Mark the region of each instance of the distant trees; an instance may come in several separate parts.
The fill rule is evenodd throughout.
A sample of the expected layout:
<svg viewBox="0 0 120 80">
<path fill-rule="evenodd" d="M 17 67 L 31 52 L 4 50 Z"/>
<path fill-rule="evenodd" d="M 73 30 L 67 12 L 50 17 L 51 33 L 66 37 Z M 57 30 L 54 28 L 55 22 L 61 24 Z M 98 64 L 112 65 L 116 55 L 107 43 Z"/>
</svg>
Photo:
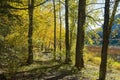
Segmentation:
<svg viewBox="0 0 120 80">
<path fill-rule="evenodd" d="M 11 12 L 17 12 L 17 10 L 13 10 L 8 8 L 12 5 L 8 4 L 11 2 L 12 3 L 20 3 L 21 1 L 22 0 L 16 1 L 18 0 L 12 0 L 14 1 L 10 0 L 12 1 L 6 0 L 1 0 L 0 3 L 0 17 L 1 15 L 0 22 L 0 35 L 4 36 L 5 38 L 10 32 L 10 27 L 14 24 L 16 24 L 14 22 L 16 21 L 17 23 L 20 19 L 20 16 L 14 13 L 14 14 Z M 18 22 L 18 24 L 19 24 L 19 23 Z"/>
<path fill-rule="evenodd" d="M 77 18 L 78 20 L 77 15 L 78 10 L 77 7 L 78 9 L 77 1 L 75 0 L 70 0 L 69 3 L 70 7 L 69 5 L 69 19 L 70 23 L 69 21 L 70 27 L 70 31 L 69 29 L 70 33 L 70 51 L 71 55 L 70 53 L 71 57 L 71 59 L 74 54 L 72 54 L 75 50 L 75 48 L 73 48 L 75 43 L 76 43 L 76 30 Z"/>
<path fill-rule="evenodd" d="M 2 43 L 2 49 L 3 47 L 2 51 L 6 51 L 8 50 L 3 48 L 7 47 L 5 48 L 9 47 L 8 46 L 13 49 L 13 45 L 9 44 L 7 45 L 5 44 L 9 41 L 6 39 L 8 37 L 13 29 L 13 27 L 12 29 L 13 25 L 19 25 L 20 27 L 21 23 L 19 22 L 23 22 L 21 20 L 21 15 L 16 14 L 18 13 L 18 10 L 10 9 L 11 6 L 15 6 L 15 4 L 21 3 L 21 0 L 17 1 L 19 0 L 1 0 L 0 3 L 0 17 L 1 15 L 0 20 L 0 37 L 2 41 L 1 45 Z"/>
<path fill-rule="evenodd" d="M 79 0 L 78 13 L 78 22 L 77 31 L 77 35 L 76 48 L 76 53 L 75 62 L 75 66 L 79 69 L 83 68 L 84 66 L 83 53 L 84 43 L 85 29 L 84 31 L 85 27 L 84 29 L 86 17 L 86 0 Z"/>
</svg>

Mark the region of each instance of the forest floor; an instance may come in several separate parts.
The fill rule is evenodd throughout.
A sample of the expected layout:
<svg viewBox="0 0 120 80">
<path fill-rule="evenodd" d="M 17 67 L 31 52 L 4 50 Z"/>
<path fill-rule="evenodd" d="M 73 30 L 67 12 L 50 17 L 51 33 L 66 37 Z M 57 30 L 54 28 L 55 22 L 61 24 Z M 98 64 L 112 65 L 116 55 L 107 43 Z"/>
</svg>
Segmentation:
<svg viewBox="0 0 120 80">
<path fill-rule="evenodd" d="M 20 67 L 16 69 L 16 73 L 14 73 L 6 74 L 8 79 L 6 80 L 94 80 L 98 79 L 99 73 L 99 66 L 98 61 L 96 61 L 97 63 L 96 65 L 94 62 L 87 60 L 89 61 L 85 61 L 85 68 L 80 71 L 79 71 L 75 68 L 73 64 L 71 65 L 67 65 L 63 63 L 65 62 L 60 62 L 59 60 L 55 62 L 53 60 L 52 61 L 48 55 L 47 56 L 39 57 L 37 58 L 39 59 L 35 59 L 33 64 L 29 65 L 25 65 Z M 110 67 L 109 67 L 107 71 L 107 75 L 106 80 L 120 80 L 120 71 L 116 69 L 114 69 Z M 12 79 L 8 78 L 11 76 L 12 76 Z M 4 80 L 5 79 L 0 79 L 0 80 Z M 2 71 L 1 69 L 0 71 Z"/>
<path fill-rule="evenodd" d="M 72 65 L 68 65 L 55 62 L 51 61 L 34 61 L 34 63 L 28 66 L 23 66 L 20 68 L 19 68 L 18 72 L 14 74 L 14 77 L 10 80 L 96 80 L 98 77 L 99 66 L 96 66 L 90 63 L 89 65 L 89 62 L 86 66 L 85 64 L 85 68 L 80 71 L 79 71 Z M 107 79 L 105 80 L 120 80 L 120 75 L 119 77 L 120 71 L 116 70 L 108 70 L 107 73 Z"/>
</svg>

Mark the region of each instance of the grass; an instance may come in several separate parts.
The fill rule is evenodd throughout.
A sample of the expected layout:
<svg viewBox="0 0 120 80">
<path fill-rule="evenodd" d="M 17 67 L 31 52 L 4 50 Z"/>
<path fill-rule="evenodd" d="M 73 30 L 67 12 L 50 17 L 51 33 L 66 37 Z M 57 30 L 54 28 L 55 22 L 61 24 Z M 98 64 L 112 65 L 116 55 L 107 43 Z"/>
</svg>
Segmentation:
<svg viewBox="0 0 120 80">
<path fill-rule="evenodd" d="M 120 70 L 120 62 L 117 62 L 120 60 L 116 60 L 117 56 L 119 56 L 120 54 L 120 49 L 115 47 L 110 47 L 108 50 L 108 62 L 107 60 L 108 64 L 107 63 L 108 67 L 108 68 Z M 90 60 L 92 62 L 98 65 L 99 65 L 101 61 L 100 56 L 101 47 L 87 47 L 88 51 L 89 51 L 85 56 L 85 60 L 88 61 Z M 87 59 L 86 60 L 86 58 L 87 58 Z"/>
<path fill-rule="evenodd" d="M 76 56 L 72 56 L 72 58 L 73 64 L 71 65 L 61 64 L 57 62 L 52 61 L 50 55 L 49 56 L 45 55 L 39 55 L 35 54 L 34 59 L 34 63 L 30 65 L 28 65 L 20 66 L 17 71 L 14 78 L 18 80 L 32 80 L 36 79 L 41 80 L 59 80 L 57 79 L 66 80 L 72 80 L 70 79 L 75 80 L 75 79 L 78 80 L 96 80 L 98 78 L 99 74 L 99 66 L 101 61 L 100 57 L 95 54 L 95 53 L 87 51 L 86 53 L 86 50 L 84 56 L 85 64 L 85 68 L 81 70 L 83 71 L 79 71 L 74 67 L 75 57 Z M 108 59 L 108 63 L 106 80 L 119 80 L 120 78 L 119 73 L 120 75 L 119 69 L 120 71 L 120 63 L 116 61 L 110 57 Z"/>
<path fill-rule="evenodd" d="M 41 79 L 46 80 L 59 80 L 57 79 L 66 80 L 72 80 L 70 79 L 76 80 L 74 79 L 81 80 L 96 80 L 98 78 L 99 74 L 99 65 L 95 63 L 98 61 L 94 62 L 93 62 L 94 60 L 98 60 L 99 62 L 99 58 L 98 57 L 94 57 L 96 58 L 93 58 L 93 61 L 86 61 L 85 64 L 85 68 L 81 70 L 83 71 L 79 71 L 73 66 L 75 65 L 70 65 L 60 64 L 55 62 L 49 61 L 36 61 L 32 64 L 28 66 L 27 65 L 25 66 L 20 67 L 18 71 L 15 76 L 17 77 L 14 77 L 18 80 L 32 80 L 34 79 L 43 80 Z M 111 69 L 113 70 L 107 70 L 107 76 L 106 80 L 119 80 L 120 78 L 119 73 L 120 75 L 120 73 L 117 69 L 113 68 Z M 113 65 L 115 65 L 113 66 L 119 65 L 119 64 L 115 62 Z"/>
<path fill-rule="evenodd" d="M 82 72 L 82 73 L 84 77 L 88 77 L 89 79 L 90 80 L 96 80 L 98 78 L 99 74 L 99 66 L 91 65 L 91 63 L 90 63 L 86 64 L 85 70 L 84 68 Z M 119 74 L 120 74 L 119 70 L 112 69 L 112 71 L 107 70 L 107 73 L 106 80 L 119 80 L 120 78 Z"/>
<path fill-rule="evenodd" d="M 119 55 L 120 53 L 120 48 L 118 47 L 109 47 L 108 50 L 108 54 L 115 55 L 119 54 L 117 55 Z M 85 47 L 90 51 L 88 52 L 99 53 L 101 52 L 101 47 L 97 46 L 96 47 L 94 46 L 88 46 L 90 47 Z"/>
</svg>

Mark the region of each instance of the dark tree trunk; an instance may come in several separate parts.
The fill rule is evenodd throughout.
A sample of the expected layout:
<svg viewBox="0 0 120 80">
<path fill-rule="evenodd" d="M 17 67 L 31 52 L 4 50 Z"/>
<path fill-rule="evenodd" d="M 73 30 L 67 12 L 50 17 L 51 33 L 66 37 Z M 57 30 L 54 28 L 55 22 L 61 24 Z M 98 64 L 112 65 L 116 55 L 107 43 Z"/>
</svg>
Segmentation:
<svg viewBox="0 0 120 80">
<path fill-rule="evenodd" d="M 44 46 L 42 42 L 41 47 L 41 51 L 45 50 L 44 49 L 43 50 Z"/>
<path fill-rule="evenodd" d="M 69 64 L 71 62 L 70 53 L 70 49 L 69 36 L 69 24 L 68 13 L 69 15 L 68 8 L 68 0 L 65 0 L 65 23 L 66 31 L 65 36 L 66 50 L 66 59 L 65 60 L 66 64 Z"/>
<path fill-rule="evenodd" d="M 56 60 L 56 11 L 55 0 L 53 0 L 54 13 L 54 54 L 53 57 L 54 55 L 54 60 Z"/>
<path fill-rule="evenodd" d="M 107 58 L 107 53 L 109 41 L 109 35 L 108 31 L 109 21 L 109 9 L 110 5 L 109 4 L 110 0 L 105 0 L 105 7 L 104 12 L 105 10 L 104 19 L 103 32 L 103 41 L 102 46 L 101 59 L 100 69 L 99 76 L 99 80 L 105 80 L 106 74 Z"/>
<path fill-rule="evenodd" d="M 33 45 L 32 41 L 33 29 L 33 12 L 34 4 L 34 0 L 28 0 L 28 7 L 29 21 L 29 25 L 28 38 L 28 56 L 27 63 L 29 64 L 33 63 Z"/>
<path fill-rule="evenodd" d="M 83 54 L 84 44 L 84 35 L 85 31 L 84 30 L 84 26 L 86 18 L 85 14 L 86 6 L 86 0 L 79 0 L 78 14 L 78 21 L 77 34 L 76 48 L 76 55 L 75 60 L 76 58 L 75 62 L 75 66 L 79 69 L 83 68 L 84 66 Z"/>
<path fill-rule="evenodd" d="M 116 1 L 114 5 L 114 6 L 110 20 L 109 19 L 109 14 L 110 0 L 106 0 L 105 5 L 105 12 L 104 19 L 103 32 L 103 41 L 102 48 L 101 57 L 101 61 L 99 75 L 99 80 L 105 80 L 106 76 L 107 61 L 107 54 L 109 42 L 109 37 L 111 33 L 112 23 L 113 23 L 115 14 L 117 9 L 118 3 L 120 1 L 116 0 L 114 1 Z"/>
<path fill-rule="evenodd" d="M 62 38 L 62 26 L 61 13 L 61 5 L 60 0 L 59 1 L 59 15 L 60 27 L 60 39 L 59 43 L 60 47 L 60 60 L 62 56 L 61 54 L 62 46 L 61 42 Z"/>
</svg>

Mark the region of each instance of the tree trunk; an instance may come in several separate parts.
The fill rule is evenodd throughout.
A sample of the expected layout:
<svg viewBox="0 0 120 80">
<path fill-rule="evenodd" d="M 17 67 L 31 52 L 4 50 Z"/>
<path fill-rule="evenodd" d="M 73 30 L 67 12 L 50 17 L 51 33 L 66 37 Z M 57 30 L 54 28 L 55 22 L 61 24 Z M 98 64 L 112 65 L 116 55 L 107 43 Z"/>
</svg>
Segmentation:
<svg viewBox="0 0 120 80">
<path fill-rule="evenodd" d="M 103 32 L 103 41 L 102 46 L 101 59 L 100 69 L 99 74 L 99 80 L 105 80 L 106 74 L 107 58 L 107 53 L 109 41 L 109 35 L 108 31 L 109 21 L 109 10 L 110 4 L 109 6 L 110 0 L 106 0 L 105 3 L 105 7 L 104 12 L 105 10 L 104 19 Z"/>
<path fill-rule="evenodd" d="M 54 54 L 53 57 L 54 55 L 54 60 L 56 60 L 56 11 L 55 0 L 53 0 L 54 13 Z"/>
<path fill-rule="evenodd" d="M 68 8 L 68 0 L 65 0 L 65 23 L 66 31 L 65 36 L 66 50 L 66 56 L 65 63 L 68 64 L 71 62 L 70 55 L 70 50 L 69 37 L 69 24 L 68 13 L 69 15 Z"/>
<path fill-rule="evenodd" d="M 75 17 L 72 17 L 74 18 L 70 20 L 72 21 L 70 28 L 70 51 L 71 53 L 71 49 L 74 43 L 73 44 L 74 39 L 74 35 L 75 37 L 74 32 L 76 27 L 75 24 Z"/>
<path fill-rule="evenodd" d="M 85 20 L 86 16 L 85 14 L 86 6 L 86 0 L 79 0 L 78 14 L 78 21 L 77 34 L 76 48 L 76 55 L 75 60 L 76 58 L 75 62 L 75 66 L 79 69 L 83 68 L 84 66 L 83 54 L 84 44 L 84 32 L 85 34 L 84 27 L 85 22 L 86 18 Z"/>
<path fill-rule="evenodd" d="M 28 57 L 27 62 L 28 64 L 32 64 L 33 62 L 33 45 L 32 41 L 33 29 L 33 12 L 34 4 L 34 0 L 28 0 L 28 7 L 29 21 L 29 25 L 28 38 Z"/>
<path fill-rule="evenodd" d="M 115 14 L 117 9 L 118 3 L 120 1 L 116 0 L 116 1 L 114 5 L 114 6 L 110 20 L 109 19 L 109 11 L 110 3 L 109 5 L 110 1 L 111 0 L 106 0 L 105 5 L 105 11 L 104 20 L 103 33 L 103 41 L 102 48 L 101 57 L 101 61 L 99 75 L 99 80 L 105 80 L 106 76 L 107 61 L 107 54 L 109 42 L 109 37 L 111 33 L 112 23 L 113 23 Z"/>
<path fill-rule="evenodd" d="M 120 0 L 115 0 L 115 2 L 112 13 L 109 24 L 109 35 L 111 33 L 111 29 L 113 24 L 115 13 L 116 15 L 117 8 L 120 1 Z"/>
<path fill-rule="evenodd" d="M 61 5 L 60 0 L 59 1 L 59 15 L 60 27 L 60 38 L 59 36 L 60 40 L 59 42 L 60 48 L 60 60 L 62 56 L 61 54 L 62 46 L 61 42 L 62 38 L 62 26 L 61 13 Z"/>
</svg>

